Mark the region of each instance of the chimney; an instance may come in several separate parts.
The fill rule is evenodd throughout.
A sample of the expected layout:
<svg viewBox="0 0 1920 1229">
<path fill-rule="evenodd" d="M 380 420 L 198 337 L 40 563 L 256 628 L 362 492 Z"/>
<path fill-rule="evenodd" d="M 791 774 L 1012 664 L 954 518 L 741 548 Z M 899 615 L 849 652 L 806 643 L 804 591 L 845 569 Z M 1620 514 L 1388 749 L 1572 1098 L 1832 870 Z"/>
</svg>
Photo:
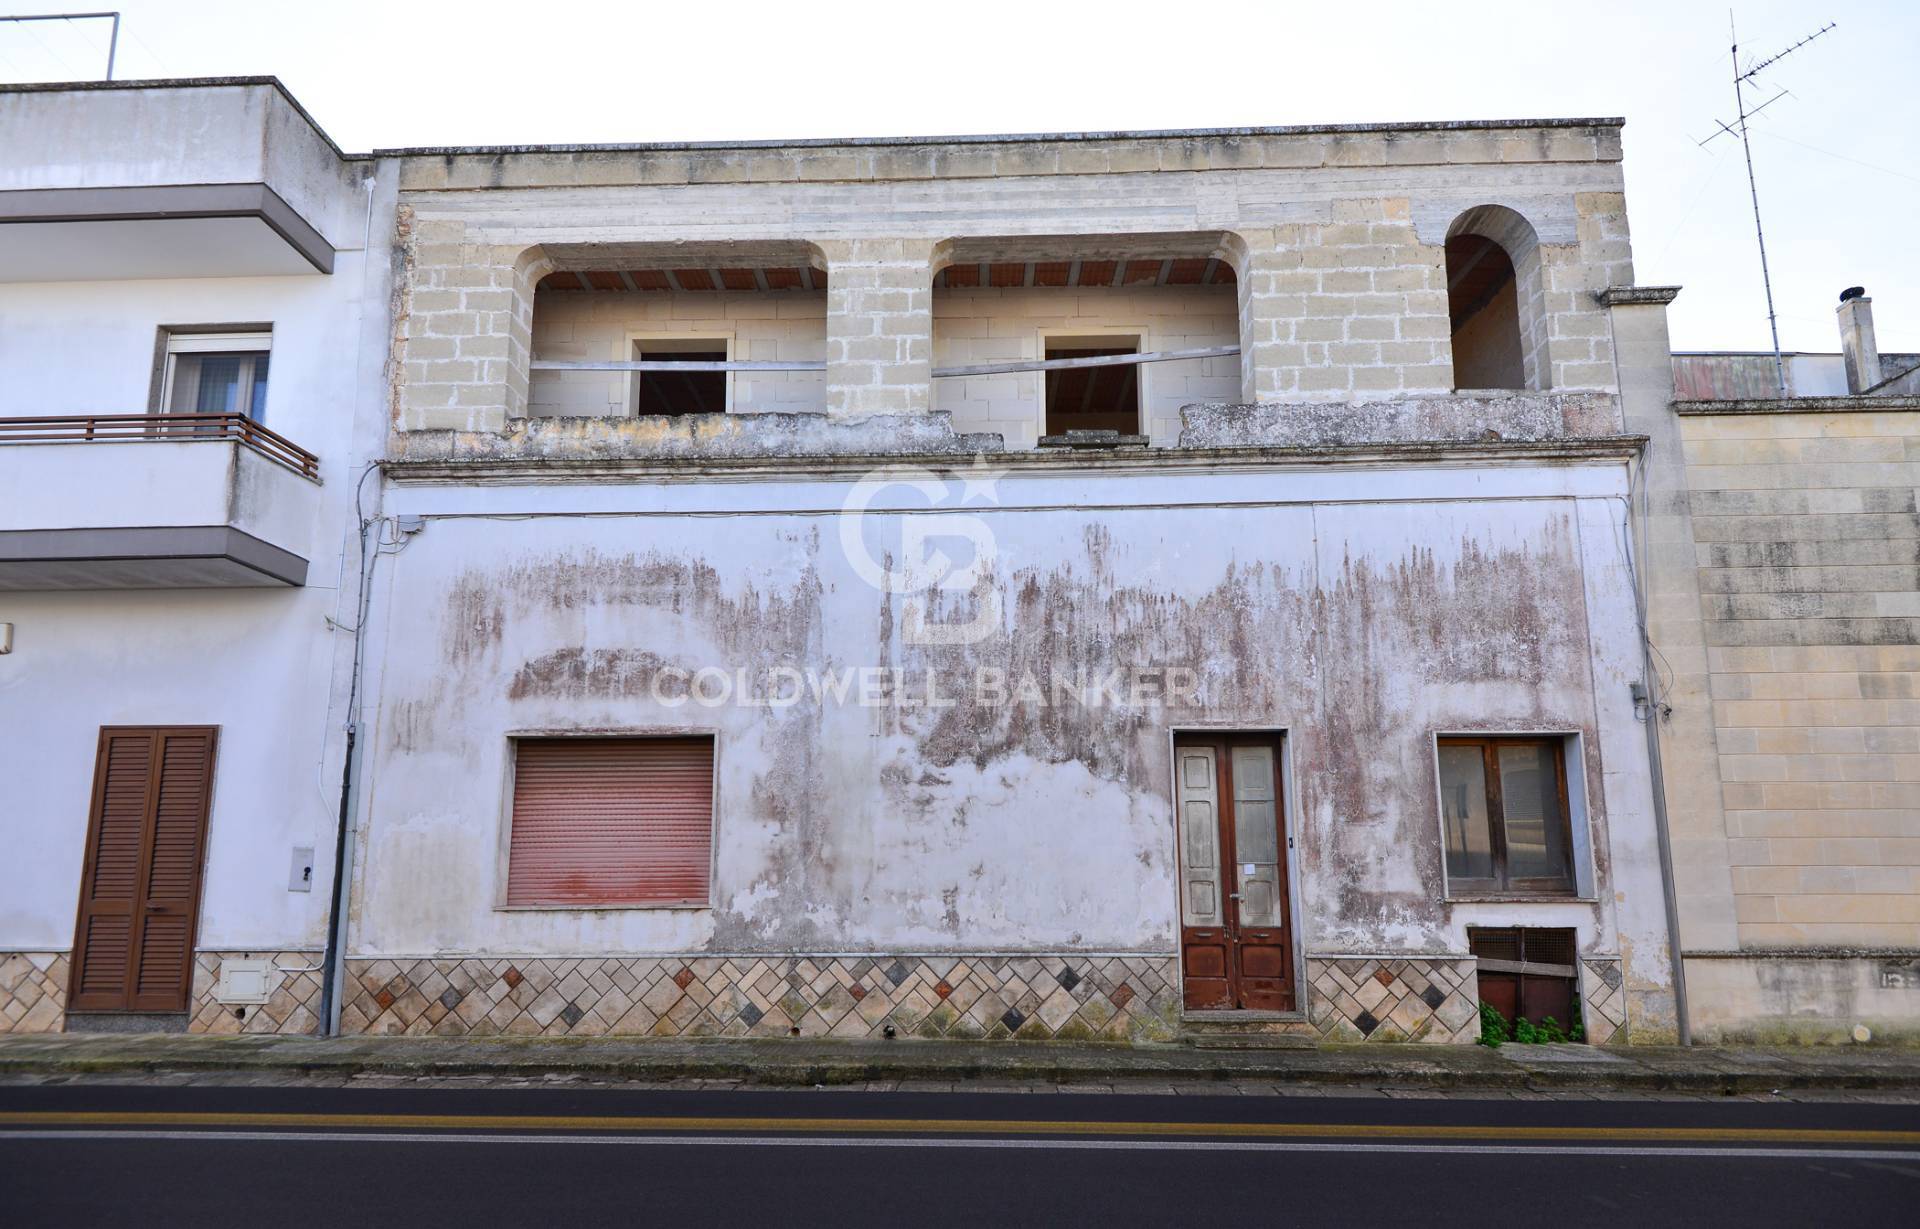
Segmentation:
<svg viewBox="0 0 1920 1229">
<path fill-rule="evenodd" d="M 1837 311 L 1843 357 L 1849 393 L 1856 395 L 1881 383 L 1884 378 L 1875 336 L 1870 298 L 1866 297 L 1864 288 L 1855 286 L 1842 291 Z"/>
</svg>

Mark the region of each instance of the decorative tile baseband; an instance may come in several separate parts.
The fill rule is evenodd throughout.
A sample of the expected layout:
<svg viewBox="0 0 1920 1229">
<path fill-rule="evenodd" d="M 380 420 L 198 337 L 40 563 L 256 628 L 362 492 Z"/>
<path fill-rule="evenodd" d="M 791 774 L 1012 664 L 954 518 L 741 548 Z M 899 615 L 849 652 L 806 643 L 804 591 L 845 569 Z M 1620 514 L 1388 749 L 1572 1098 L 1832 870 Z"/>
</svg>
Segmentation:
<svg viewBox="0 0 1920 1229">
<path fill-rule="evenodd" d="M 1480 1033 L 1475 959 L 1308 958 L 1310 1018 L 1322 1037 L 1330 1041 L 1413 1041 L 1439 1043 L 1473 1043 Z"/>
<path fill-rule="evenodd" d="M 0 1033 L 58 1032 L 64 1029 L 64 1006 L 68 980 L 69 958 L 66 952 L 22 953 L 0 953 Z"/>
<path fill-rule="evenodd" d="M 883 1037 L 890 1026 L 898 1038 L 1135 1041 L 1173 1040 L 1179 1006 L 1175 958 L 1071 954 L 1030 956 L 506 958 L 350 960 L 341 1024 L 343 1033 L 438 1035 L 575 1035 Z"/>
<path fill-rule="evenodd" d="M 203 951 L 197 953 L 187 1031 L 195 1033 L 228 1034 L 311 1034 L 318 1031 L 318 1012 L 322 975 L 315 967 L 320 963 L 320 953 L 308 951 Z M 266 961 L 269 971 L 265 1003 L 224 1003 L 216 999 L 224 960 Z"/>
<path fill-rule="evenodd" d="M 1620 960 L 1583 958 L 1581 962 L 1583 974 L 1580 991 L 1583 1027 L 1589 1044 L 1606 1044 L 1618 1035 L 1623 1041 L 1626 1022 L 1626 996 Z"/>
</svg>

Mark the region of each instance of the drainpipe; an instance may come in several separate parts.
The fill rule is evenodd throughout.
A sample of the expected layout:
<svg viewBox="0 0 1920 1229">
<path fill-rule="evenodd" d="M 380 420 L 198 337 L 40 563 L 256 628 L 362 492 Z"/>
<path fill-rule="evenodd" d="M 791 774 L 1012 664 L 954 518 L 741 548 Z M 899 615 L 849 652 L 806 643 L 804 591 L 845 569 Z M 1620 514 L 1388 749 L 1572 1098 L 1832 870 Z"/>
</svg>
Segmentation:
<svg viewBox="0 0 1920 1229">
<path fill-rule="evenodd" d="M 360 508 L 365 482 L 379 466 L 377 461 L 368 463 L 356 483 L 353 502 L 359 542 L 358 582 L 351 671 L 346 709 L 342 775 L 326 943 L 322 961 L 322 985 L 318 1016 L 320 1036 L 337 1035 L 344 985 L 344 958 L 353 856 L 352 821 L 357 810 L 358 762 L 358 708 L 374 566 L 379 550 L 380 534 L 372 532 L 379 521 L 367 518 Z M 369 301 L 374 266 L 371 234 L 378 180 L 377 164 L 362 180 L 366 203 L 363 225 L 361 307 Z M 359 376 L 366 339 L 364 325 L 356 342 L 355 374 Z"/>
<path fill-rule="evenodd" d="M 346 863 L 350 846 L 349 831 L 354 793 L 354 762 L 356 754 L 356 730 L 354 724 L 348 723 L 345 742 L 345 755 L 334 860 L 334 868 L 327 940 L 323 960 L 322 993 L 319 1012 L 321 1036 L 335 1036 L 338 1032 L 339 1012 L 344 966 L 341 954 L 344 944 L 344 922 L 350 869 Z"/>
<path fill-rule="evenodd" d="M 1672 972 L 1679 1043 L 1684 1047 L 1692 1044 L 1681 938 L 1658 727 L 1669 708 L 1663 703 L 1654 702 L 1645 683 L 1632 682 L 1630 691 L 1636 711 L 1645 726 L 1652 783 L 1652 798 L 1663 885 L 1663 895 L 1669 938 L 1669 953 Z"/>
<path fill-rule="evenodd" d="M 344 985 L 344 953 L 351 881 L 353 845 L 351 834 L 357 791 L 359 691 L 364 667 L 364 647 L 371 604 L 373 572 L 379 549 L 379 535 L 374 531 L 381 522 L 359 516 L 360 564 L 352 663 L 346 709 L 344 754 L 327 940 L 323 958 L 322 993 L 319 1012 L 321 1036 L 337 1035 Z M 371 463 L 361 475 L 360 487 L 379 466 Z M 355 505 L 358 513 L 360 489 L 356 488 Z"/>
</svg>

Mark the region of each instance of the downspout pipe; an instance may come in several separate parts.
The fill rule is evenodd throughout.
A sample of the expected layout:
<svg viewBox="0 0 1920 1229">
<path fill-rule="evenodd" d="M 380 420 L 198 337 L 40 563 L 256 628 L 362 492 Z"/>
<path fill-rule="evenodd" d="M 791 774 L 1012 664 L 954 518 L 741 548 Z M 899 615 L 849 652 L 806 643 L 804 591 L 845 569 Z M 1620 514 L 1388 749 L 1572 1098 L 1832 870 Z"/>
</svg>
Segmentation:
<svg viewBox="0 0 1920 1229">
<path fill-rule="evenodd" d="M 372 580 L 379 549 L 378 520 L 359 517 L 360 566 L 353 653 L 346 712 L 343 764 L 327 937 L 323 960 L 322 994 L 319 1011 L 321 1036 L 337 1036 L 344 988 L 344 956 L 353 856 L 352 823 L 356 810 L 359 757 L 359 706 L 366 636 L 372 601 Z M 361 476 L 361 485 L 379 467 L 370 464 Z M 356 488 L 355 504 L 357 513 L 361 494 Z"/>
<path fill-rule="evenodd" d="M 1692 1046 L 1692 1041 L 1680 923 L 1659 731 L 1659 725 L 1671 708 L 1657 699 L 1653 687 L 1655 675 L 1650 638 L 1647 629 L 1647 600 L 1636 552 L 1637 543 L 1629 541 L 1627 554 L 1636 608 L 1642 663 L 1642 679 L 1628 683 L 1635 714 L 1645 727 L 1652 804 L 1661 877 L 1675 1007 L 1677 1036 L 1680 1046 Z M 1640 501 L 1647 498 L 1645 456 L 1635 470 L 1624 518 L 1628 535 L 1633 533 L 1633 487 L 1637 487 Z"/>
<path fill-rule="evenodd" d="M 1646 731 L 1652 789 L 1652 797 L 1668 933 L 1669 955 L 1672 971 L 1679 1045 L 1692 1046 L 1692 1039 L 1677 901 L 1658 727 L 1666 706 L 1654 702 L 1644 682 L 1630 683 L 1630 693 Z"/>
<path fill-rule="evenodd" d="M 319 1019 L 321 1036 L 337 1036 L 344 965 L 340 957 L 344 942 L 344 917 L 350 869 L 346 864 L 350 844 L 348 836 L 354 799 L 354 763 L 356 756 L 356 729 L 350 723 L 345 736 L 345 760 L 340 798 L 328 932 L 323 959 L 323 973 Z"/>
</svg>

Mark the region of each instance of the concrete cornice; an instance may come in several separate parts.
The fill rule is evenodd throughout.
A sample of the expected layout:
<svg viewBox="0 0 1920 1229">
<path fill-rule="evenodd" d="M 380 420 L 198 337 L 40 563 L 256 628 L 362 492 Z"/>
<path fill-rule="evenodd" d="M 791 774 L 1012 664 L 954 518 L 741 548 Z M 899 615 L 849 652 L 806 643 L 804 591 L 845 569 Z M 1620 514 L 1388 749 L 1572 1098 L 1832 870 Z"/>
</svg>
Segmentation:
<svg viewBox="0 0 1920 1229">
<path fill-rule="evenodd" d="M 843 481 L 902 466 L 964 474 L 981 463 L 1010 475 L 1125 472 L 1148 474 L 1214 473 L 1345 467 L 1409 467 L 1502 464 L 1558 465 L 1626 462 L 1640 454 L 1646 436 L 1620 435 L 1550 441 L 1445 442 L 1298 448 L 1147 449 L 1100 454 L 1056 451 L 686 459 L 608 459 L 559 460 L 536 457 L 382 462 L 386 476 L 397 484 L 530 485 L 640 481 L 741 481 L 809 479 Z"/>
<path fill-rule="evenodd" d="M 1676 285 L 1661 286 L 1612 286 L 1596 293 L 1595 298 L 1602 306 L 1609 307 L 1629 305 L 1668 305 L 1676 299 L 1682 288 Z"/>
<path fill-rule="evenodd" d="M 277 92 L 283 99 L 342 160 L 367 160 L 370 154 L 349 154 L 344 152 L 312 115 L 276 76 L 266 75 L 218 77 L 70 82 L 22 83 L 0 83 L 0 96 L 8 94 L 177 89 L 183 90 L 258 87 L 268 87 Z"/>
<path fill-rule="evenodd" d="M 1276 137 L 1369 136 L 1392 138 L 1481 132 L 1500 133 L 1560 130 L 1620 130 L 1627 121 L 1619 116 L 1422 121 L 1022 133 L 647 142 L 413 146 L 374 149 L 371 153 L 344 153 L 278 77 L 266 75 L 160 79 L 0 84 L 0 94 L 268 87 L 279 93 L 343 159 L 477 157 L 491 159 L 541 155 L 685 153 L 787 150 L 878 149 L 999 145 L 1078 145 L 1111 142 L 1218 142 Z"/>
<path fill-rule="evenodd" d="M 1682 416 L 1909 411 L 1920 410 L 1920 395 L 1892 396 L 1842 396 L 1709 400 L 1676 400 L 1671 404 L 1675 413 Z"/>
<path fill-rule="evenodd" d="M 1077 143 L 1111 141 L 1208 140 L 1274 136 L 1377 135 L 1556 129 L 1624 128 L 1626 120 L 1621 117 L 1388 122 L 1372 123 L 1021 133 L 663 142 L 544 144 L 375 148 L 374 155 L 395 157 L 500 156 L 527 154 L 684 152 L 783 149 L 858 148 L 945 145 Z"/>
</svg>

